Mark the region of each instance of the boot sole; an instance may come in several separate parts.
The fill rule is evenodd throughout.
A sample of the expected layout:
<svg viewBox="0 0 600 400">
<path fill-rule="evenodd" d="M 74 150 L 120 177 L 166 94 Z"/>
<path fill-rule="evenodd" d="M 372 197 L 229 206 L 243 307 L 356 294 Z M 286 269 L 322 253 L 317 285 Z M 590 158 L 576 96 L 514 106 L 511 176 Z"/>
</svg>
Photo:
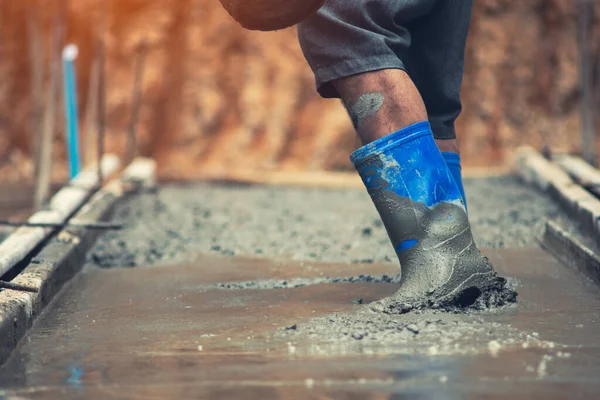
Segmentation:
<svg viewBox="0 0 600 400">
<path fill-rule="evenodd" d="M 373 304 L 371 308 L 375 311 L 390 314 L 404 314 L 412 311 L 423 310 L 438 310 L 450 312 L 464 312 L 468 310 L 482 310 L 500 307 L 516 302 L 517 293 L 511 288 L 507 286 L 507 280 L 499 276 L 493 271 L 474 273 L 445 295 L 436 296 L 435 292 L 424 299 L 418 301 L 402 300 L 395 297 L 384 299 Z"/>
</svg>

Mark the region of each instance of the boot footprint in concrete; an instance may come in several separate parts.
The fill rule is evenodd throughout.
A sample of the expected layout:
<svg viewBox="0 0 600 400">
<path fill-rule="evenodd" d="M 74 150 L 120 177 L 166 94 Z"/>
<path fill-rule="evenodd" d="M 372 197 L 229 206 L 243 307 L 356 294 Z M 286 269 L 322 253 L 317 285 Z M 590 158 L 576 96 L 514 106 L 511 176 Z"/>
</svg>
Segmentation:
<svg viewBox="0 0 600 400">
<path fill-rule="evenodd" d="M 498 275 L 485 257 L 481 255 L 474 242 L 463 199 L 461 193 L 436 145 L 428 122 L 422 122 L 410 126 L 359 149 L 350 157 L 363 180 L 380 215 L 399 258 L 401 266 L 401 284 L 396 296 L 371 304 L 374 310 L 389 313 L 404 313 L 417 309 L 430 308 L 452 310 L 474 307 L 479 308 L 504 305 L 516 300 L 516 293 L 506 285 L 506 280 Z"/>
</svg>

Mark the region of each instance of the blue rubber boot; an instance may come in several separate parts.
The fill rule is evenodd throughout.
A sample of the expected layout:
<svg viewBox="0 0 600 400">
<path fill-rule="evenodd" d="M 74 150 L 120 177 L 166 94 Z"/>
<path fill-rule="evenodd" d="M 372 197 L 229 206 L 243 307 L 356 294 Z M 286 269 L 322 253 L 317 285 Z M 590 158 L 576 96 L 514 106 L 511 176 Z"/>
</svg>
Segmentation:
<svg viewBox="0 0 600 400">
<path fill-rule="evenodd" d="M 428 122 L 419 122 L 365 146 L 352 153 L 351 159 L 360 175 L 378 211 L 399 258 L 401 267 L 401 279 L 399 291 L 392 297 L 373 304 L 374 309 L 388 313 L 403 313 L 416 309 L 428 308 L 453 309 L 465 307 L 503 295 L 503 301 L 514 300 L 515 294 L 505 293 L 505 280 L 496 274 L 486 258 L 481 255 L 474 242 L 460 190 L 435 142 Z"/>
<path fill-rule="evenodd" d="M 459 189 L 466 210 L 468 211 L 467 202 L 462 179 L 461 162 L 460 156 L 458 153 L 450 152 L 441 152 L 442 155 L 448 167 L 453 178 Z"/>
</svg>

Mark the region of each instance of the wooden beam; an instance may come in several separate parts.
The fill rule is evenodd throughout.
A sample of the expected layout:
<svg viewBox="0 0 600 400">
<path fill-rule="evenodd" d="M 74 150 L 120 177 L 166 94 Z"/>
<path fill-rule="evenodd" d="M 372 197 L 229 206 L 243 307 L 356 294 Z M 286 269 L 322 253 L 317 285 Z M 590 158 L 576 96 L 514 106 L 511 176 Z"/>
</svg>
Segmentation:
<svg viewBox="0 0 600 400">
<path fill-rule="evenodd" d="M 60 53 L 61 43 L 63 39 L 64 28 L 61 16 L 57 14 L 52 29 L 52 40 L 50 50 L 50 70 L 49 83 L 47 88 L 43 121 L 42 134 L 39 146 L 40 150 L 39 161 L 39 172 L 36 177 L 34 200 L 34 205 L 35 209 L 40 209 L 44 203 L 48 196 L 51 182 L 52 158 L 52 152 L 55 124 L 56 105 L 59 100 L 60 58 Z"/>
<path fill-rule="evenodd" d="M 37 212 L 29 218 L 27 222 L 64 225 L 69 218 L 80 209 L 85 202 L 94 192 L 98 187 L 97 166 L 92 166 L 85 169 L 51 198 L 48 208 Z M 58 229 L 57 228 L 29 227 L 21 227 L 16 230 L 0 244 L 0 277 L 6 273 L 23 260 L 40 244 Z M 102 159 L 101 168 L 104 176 L 115 173 L 120 165 L 119 159 L 114 155 L 107 155 Z"/>
<path fill-rule="evenodd" d="M 139 110 L 141 103 L 142 89 L 145 61 L 147 50 L 147 46 L 145 41 L 141 41 L 137 48 L 134 75 L 134 84 L 132 90 L 131 111 L 129 124 L 127 148 L 125 163 L 131 162 L 137 154 L 137 144 L 136 127 L 139 115 Z"/>
<path fill-rule="evenodd" d="M 40 22 L 36 7 L 32 7 L 29 11 L 27 23 L 28 27 L 28 44 L 30 67 L 30 76 L 31 102 L 32 106 L 31 115 L 31 127 L 30 142 L 32 147 L 34 170 L 34 181 L 39 183 L 39 176 L 42 165 L 41 161 L 42 123 L 43 110 L 44 106 L 43 101 L 43 90 L 44 66 L 40 32 Z"/>
<path fill-rule="evenodd" d="M 594 10 L 594 0 L 578 0 L 578 9 L 579 13 L 578 24 L 579 71 L 580 75 L 580 92 L 581 98 L 580 102 L 581 148 L 581 154 L 585 161 L 592 165 L 596 165 L 596 138 L 595 115 L 594 83 L 593 74 L 593 32 Z"/>
</svg>

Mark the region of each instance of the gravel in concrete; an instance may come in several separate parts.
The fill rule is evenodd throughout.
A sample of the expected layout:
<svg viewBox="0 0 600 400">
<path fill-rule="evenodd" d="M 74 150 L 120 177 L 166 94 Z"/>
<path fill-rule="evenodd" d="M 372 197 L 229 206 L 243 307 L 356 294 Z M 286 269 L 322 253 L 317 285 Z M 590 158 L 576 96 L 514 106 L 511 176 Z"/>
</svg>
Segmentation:
<svg viewBox="0 0 600 400">
<path fill-rule="evenodd" d="M 334 189 L 237 185 L 194 184 L 190 185 L 164 185 L 157 194 L 147 193 L 136 196 L 119 205 L 114 219 L 125 222 L 125 229 L 104 234 L 89 254 L 88 262 L 103 267 L 128 267 L 151 264 L 184 262 L 198 253 L 219 253 L 223 255 L 282 257 L 300 260 L 343 262 L 357 262 L 396 261 L 395 253 L 366 191 L 358 189 Z M 542 194 L 520 182 L 518 178 L 509 176 L 469 180 L 465 182 L 474 237 L 480 247 L 537 247 L 535 236 L 544 224 L 544 217 L 560 215 L 558 206 Z"/>
</svg>

